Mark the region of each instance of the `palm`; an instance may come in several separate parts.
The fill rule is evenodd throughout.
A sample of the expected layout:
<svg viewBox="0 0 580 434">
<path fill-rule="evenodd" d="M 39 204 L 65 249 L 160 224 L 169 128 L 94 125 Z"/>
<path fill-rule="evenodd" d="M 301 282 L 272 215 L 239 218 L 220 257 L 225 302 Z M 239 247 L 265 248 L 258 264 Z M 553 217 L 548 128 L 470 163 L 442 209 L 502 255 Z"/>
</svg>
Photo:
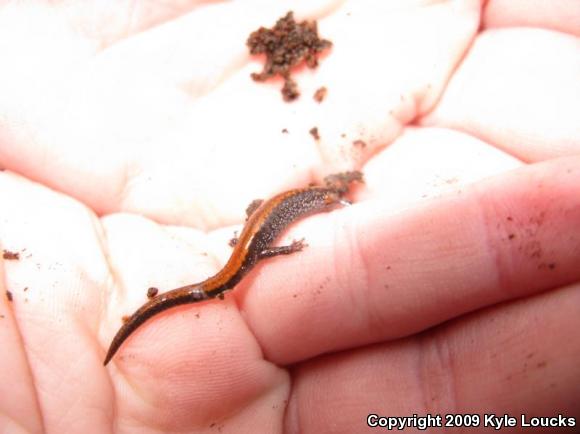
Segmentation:
<svg viewBox="0 0 580 434">
<path fill-rule="evenodd" d="M 358 2 L 295 12 L 297 16 L 319 16 L 321 33 L 335 44 L 314 74 L 306 71 L 296 76 L 303 96 L 292 104 L 282 103 L 277 84 L 257 84 L 248 79 L 259 63 L 248 62 L 243 42 L 250 31 L 279 17 L 289 8 L 250 13 L 239 2 L 198 6 L 191 11 L 133 10 L 117 22 L 103 9 L 85 16 L 85 5 L 50 11 L 6 5 L 0 13 L 0 48 L 5 66 L 0 73 L 0 163 L 9 170 L 1 174 L 0 246 L 20 253 L 20 261 L 4 260 L 4 286 L 15 298 L 0 305 L 3 351 L 0 390 L 5 429 L 21 425 L 32 432 L 178 431 L 277 432 L 292 428 L 302 432 L 361 431 L 368 413 L 404 415 L 453 412 L 482 412 L 580 415 L 577 386 L 580 344 L 570 338 L 578 328 L 580 228 L 578 137 L 574 115 L 578 113 L 577 44 L 563 33 L 535 30 L 494 30 L 477 35 L 479 8 L 452 10 L 450 5 L 383 10 Z M 143 303 L 149 285 L 165 290 L 201 279 L 216 271 L 230 253 L 227 242 L 250 200 L 310 181 L 310 172 L 325 172 L 362 165 L 367 181 L 354 207 L 304 220 L 289 231 L 288 238 L 305 237 L 309 246 L 303 253 L 264 262 L 225 300 L 184 307 L 155 318 L 125 344 L 110 367 L 102 368 L 103 354 L 122 317 Z M 320 106 L 310 97 L 323 84 L 330 92 Z M 489 26 L 503 18 L 489 6 Z M 307 132 L 315 125 L 321 133 L 318 143 Z M 546 399 L 538 400 L 531 390 L 541 390 Z"/>
</svg>

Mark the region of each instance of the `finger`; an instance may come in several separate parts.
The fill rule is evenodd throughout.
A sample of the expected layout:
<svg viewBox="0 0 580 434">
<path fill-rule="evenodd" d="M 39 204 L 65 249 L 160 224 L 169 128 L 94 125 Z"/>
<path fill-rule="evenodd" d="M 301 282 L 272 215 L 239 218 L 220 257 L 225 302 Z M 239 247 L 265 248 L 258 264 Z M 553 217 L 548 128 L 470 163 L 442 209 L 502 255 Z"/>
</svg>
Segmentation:
<svg viewBox="0 0 580 434">
<path fill-rule="evenodd" d="M 4 394 L 0 402 L 11 401 L 28 404 L 19 410 L 27 415 L 25 426 L 35 419 L 34 412 L 37 407 L 43 431 L 84 432 L 95 429 L 104 433 L 110 425 L 111 408 L 107 404 L 108 379 L 105 370 L 98 369 L 101 362 L 99 348 L 95 336 L 100 317 L 102 294 L 109 276 L 102 257 L 101 244 L 96 232 L 94 216 L 78 203 L 55 192 L 5 171 L 0 174 L 0 202 L 3 206 L 0 221 L 0 237 L 3 247 L 19 253 L 21 259 L 4 264 L 6 288 L 12 292 L 14 301 L 9 305 L 12 315 L 0 321 L 1 328 L 9 327 L 11 334 L 17 336 L 17 348 L 7 347 L 2 356 L 4 364 L 20 366 L 9 372 L 14 375 L 26 370 L 35 392 L 28 398 L 32 403 L 16 399 L 27 383 L 24 378 L 22 384 L 14 379 L 4 378 L 3 388 L 9 387 L 16 390 Z M 87 408 L 100 410 L 91 413 Z"/>
<path fill-rule="evenodd" d="M 0 361 L 0 396 L 4 397 L 0 401 L 0 432 L 16 432 L 20 430 L 26 430 L 30 432 L 42 432 L 42 417 L 37 404 L 33 378 L 22 346 L 22 342 L 12 310 L 12 305 L 15 295 L 12 291 L 16 289 L 7 285 L 4 270 L 13 267 L 12 261 L 19 261 L 19 252 L 11 251 L 5 243 L 0 228 L 0 341 L 2 345 L 2 357 Z M 17 253 L 18 257 L 11 255 L 6 255 L 6 252 Z"/>
<path fill-rule="evenodd" d="M 580 279 L 579 258 L 580 209 L 578 189 L 580 182 L 580 157 L 573 157 L 525 167 L 462 189 L 459 193 L 392 215 L 381 211 L 382 207 L 378 201 L 355 205 L 330 217 L 314 216 L 302 224 L 299 231 L 308 239 L 310 248 L 281 262 L 274 259 L 251 281 L 251 290 L 242 301 L 247 320 L 269 358 L 279 363 L 295 362 L 323 353 L 412 334 L 473 310 L 503 301 L 526 296 Z"/>
<path fill-rule="evenodd" d="M 63 3 L 3 4 L 0 9 L 0 19 L 3 23 L 2 30 L 10 32 L 10 39 L 17 44 L 33 39 L 45 49 L 49 50 L 58 48 L 58 44 L 62 42 L 56 35 L 85 40 L 85 48 L 91 52 L 104 50 L 122 40 L 131 38 L 150 28 L 163 24 L 196 9 L 202 9 L 206 0 L 191 0 L 186 2 L 180 1 L 169 1 L 161 3 L 133 2 L 124 1 L 111 4 L 104 2 L 93 2 L 89 5 L 85 2 L 76 1 Z M 37 53 L 44 54 L 40 48 Z"/>
<path fill-rule="evenodd" d="M 573 2 L 566 0 L 557 0 L 549 3 L 537 2 L 530 7 L 530 3 L 525 0 L 491 0 L 486 3 L 483 18 L 483 24 L 484 28 L 508 27 L 536 27 L 554 30 L 564 33 L 580 36 L 579 29 L 577 24 L 580 18 L 580 6 L 577 2 Z"/>
<path fill-rule="evenodd" d="M 524 163 L 472 136 L 458 131 L 442 128 L 418 128 L 408 127 L 385 151 L 378 154 L 364 167 L 365 179 L 365 188 L 359 191 L 362 200 L 379 196 L 389 198 L 383 203 L 395 212 L 424 201 L 428 198 L 439 197 L 446 193 L 462 191 L 465 185 L 521 167 Z"/>
<path fill-rule="evenodd" d="M 501 432 L 523 432 L 521 415 L 529 421 L 533 416 L 574 418 L 577 429 L 580 412 L 577 380 L 580 375 L 580 340 L 575 338 L 580 324 L 580 285 L 570 287 L 489 308 L 463 317 L 419 335 L 394 342 L 367 347 L 356 351 L 323 357 L 299 366 L 293 373 L 295 379 L 287 413 L 286 427 L 289 432 L 320 432 L 322 427 L 332 425 L 340 428 L 337 432 L 360 432 L 370 415 L 410 417 L 441 414 L 445 423 L 445 414 L 475 414 L 481 417 L 479 425 L 457 430 L 465 433 L 484 429 L 484 414 L 516 416 L 517 424 L 513 429 L 503 427 Z M 326 405 L 322 395 L 333 397 L 334 406 Z M 571 428 L 569 424 L 563 431 L 568 433 Z"/>
<path fill-rule="evenodd" d="M 580 47 L 576 38 L 565 34 L 543 30 L 519 28 L 487 31 L 478 37 L 453 77 L 435 110 L 425 119 L 420 122 L 424 125 L 440 126 L 460 129 L 500 148 L 525 161 L 537 161 L 559 156 L 579 154 L 580 150 L 580 125 L 577 121 L 577 114 L 580 110 L 580 55 Z"/>
<path fill-rule="evenodd" d="M 279 427 L 289 386 L 287 373 L 263 359 L 260 349 L 231 301 L 209 303 L 191 308 L 175 309 L 171 315 L 161 315 L 137 332 L 106 369 L 102 365 L 106 347 L 124 315 L 129 313 L 146 299 L 146 289 L 151 281 L 164 288 L 160 283 L 191 277 L 192 265 L 200 273 L 211 270 L 206 257 L 199 252 L 200 236 L 175 228 L 162 228 L 140 217 L 124 215 L 107 217 L 102 227 L 88 210 L 71 199 L 7 172 L 0 173 L 0 202 L 3 206 L 0 227 L 1 248 L 20 253 L 20 260 L 2 263 L 6 271 L 5 286 L 13 293 L 13 301 L 8 306 L 0 305 L 0 328 L 7 336 L 3 361 L 6 368 L 0 376 L 0 389 L 8 390 L 9 402 L 0 401 L 9 416 L 24 426 L 40 422 L 44 431 L 82 432 L 91 431 L 106 432 L 114 422 L 121 431 L 134 431 L 136 427 L 155 427 L 162 431 L 189 431 L 211 427 L 222 428 L 231 423 L 241 428 L 257 422 L 260 426 Z M 230 229 L 221 241 L 226 251 Z M 41 419 L 34 420 L 35 404 Z M 197 255 L 206 261 L 190 262 Z M 21 380 L 14 386 L 14 374 Z M 264 405 L 268 412 L 258 412 Z"/>
</svg>

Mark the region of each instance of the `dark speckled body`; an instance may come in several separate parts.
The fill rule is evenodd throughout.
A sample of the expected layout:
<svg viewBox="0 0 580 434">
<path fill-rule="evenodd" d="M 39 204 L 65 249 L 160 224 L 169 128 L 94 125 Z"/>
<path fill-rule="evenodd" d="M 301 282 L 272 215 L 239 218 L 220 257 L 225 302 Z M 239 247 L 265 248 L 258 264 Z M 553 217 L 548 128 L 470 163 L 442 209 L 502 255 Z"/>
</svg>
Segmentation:
<svg viewBox="0 0 580 434">
<path fill-rule="evenodd" d="M 153 316 L 165 310 L 178 305 L 193 303 L 223 296 L 224 292 L 234 288 L 259 260 L 277 255 L 288 254 L 301 250 L 304 244 L 295 241 L 291 246 L 272 247 L 272 244 L 284 229 L 295 220 L 306 215 L 325 211 L 330 209 L 339 203 L 343 203 L 343 197 L 348 191 L 350 182 L 362 180 L 362 172 L 345 172 L 326 177 L 324 186 L 289 190 L 261 203 L 250 215 L 236 243 L 233 251 L 227 263 L 218 273 L 202 282 L 174 289 L 153 297 L 133 314 L 121 327 L 111 343 L 104 362 L 106 366 L 122 344 L 139 326 Z"/>
</svg>

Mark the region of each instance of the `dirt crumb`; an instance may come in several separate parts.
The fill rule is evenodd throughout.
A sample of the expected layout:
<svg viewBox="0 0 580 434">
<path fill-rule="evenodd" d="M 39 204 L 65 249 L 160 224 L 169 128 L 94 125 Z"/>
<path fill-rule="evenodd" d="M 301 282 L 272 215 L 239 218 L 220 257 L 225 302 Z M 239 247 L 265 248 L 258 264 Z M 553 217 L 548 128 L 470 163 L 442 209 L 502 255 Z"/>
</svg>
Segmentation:
<svg viewBox="0 0 580 434">
<path fill-rule="evenodd" d="M 18 252 L 14 252 L 6 250 L 3 250 L 3 259 L 8 260 L 19 260 L 20 258 L 20 256 Z"/>
<path fill-rule="evenodd" d="M 311 135 L 316 141 L 320 140 L 320 137 L 319 132 L 317 127 L 314 127 L 310 129 L 309 132 Z"/>
<path fill-rule="evenodd" d="M 300 94 L 298 90 L 297 84 L 294 80 L 290 78 L 286 78 L 281 92 L 283 96 L 284 100 L 288 102 L 298 98 Z"/>
<path fill-rule="evenodd" d="M 313 97 L 316 102 L 321 103 L 325 98 L 327 94 L 327 88 L 323 86 L 318 89 L 315 92 Z"/>
</svg>

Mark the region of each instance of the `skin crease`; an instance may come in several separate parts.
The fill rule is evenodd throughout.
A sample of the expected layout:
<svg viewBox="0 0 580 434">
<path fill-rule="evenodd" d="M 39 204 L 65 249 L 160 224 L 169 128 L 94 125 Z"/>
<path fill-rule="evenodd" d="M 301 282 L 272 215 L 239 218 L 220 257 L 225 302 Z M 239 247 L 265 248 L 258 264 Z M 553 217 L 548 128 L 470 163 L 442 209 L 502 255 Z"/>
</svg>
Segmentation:
<svg viewBox="0 0 580 434">
<path fill-rule="evenodd" d="M 578 12 L 576 2 L 561 3 L 545 27 L 532 5 L 513 25 L 493 3 L 461 2 L 296 2 L 257 7 L 246 2 L 133 3 L 110 6 L 101 2 L 11 3 L 0 6 L 0 168 L 0 248 L 21 253 L 19 261 L 0 259 L 0 293 L 11 290 L 13 301 L 0 296 L 0 432 L 60 433 L 257 432 L 364 432 L 367 414 L 482 413 L 579 416 L 580 342 L 575 337 L 579 328 L 580 195 L 578 42 L 567 32 Z M 308 218 L 292 226 L 279 244 L 304 237 L 308 245 L 301 253 L 260 263 L 226 299 L 182 307 L 156 318 L 136 332 L 106 369 L 101 365 L 108 344 L 125 316 L 145 302 L 148 286 L 165 290 L 205 279 L 221 268 L 232 251 L 227 242 L 244 221 L 244 209 L 252 200 L 320 180 L 324 174 L 352 168 L 362 169 L 367 183 L 354 194 L 352 206 Z M 244 38 L 259 25 L 270 25 L 292 7 L 297 19 L 318 18 L 320 34 L 334 43 L 316 71 L 304 70 L 296 75 L 302 98 L 290 105 L 281 102 L 279 80 L 257 85 L 249 77 L 262 63 L 247 56 Z M 323 84 L 329 91 L 323 104 L 314 103 L 312 94 Z M 315 125 L 321 134 L 318 143 L 307 132 Z"/>
</svg>

